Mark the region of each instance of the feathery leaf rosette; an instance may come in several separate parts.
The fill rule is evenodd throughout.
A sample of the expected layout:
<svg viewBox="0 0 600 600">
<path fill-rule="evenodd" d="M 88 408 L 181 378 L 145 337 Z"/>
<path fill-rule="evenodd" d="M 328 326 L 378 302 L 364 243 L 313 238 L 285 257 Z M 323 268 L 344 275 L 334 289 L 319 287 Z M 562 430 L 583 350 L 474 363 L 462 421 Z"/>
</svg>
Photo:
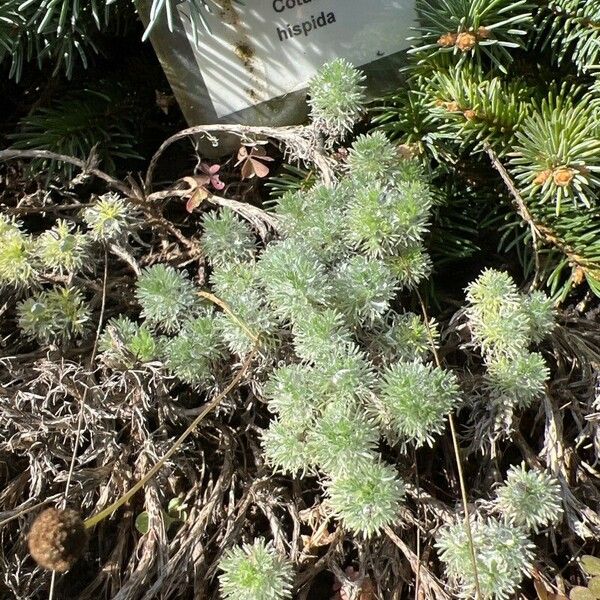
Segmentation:
<svg viewBox="0 0 600 600">
<path fill-rule="evenodd" d="M 130 369 L 137 362 L 146 363 L 157 359 L 159 352 L 158 342 L 147 327 L 134 322 L 126 316 L 122 315 L 110 320 L 99 339 L 98 348 L 107 362 L 118 362 Z"/>
<path fill-rule="evenodd" d="M 350 131 L 363 112 L 366 99 L 364 81 L 366 77 L 345 59 L 339 58 L 324 64 L 309 83 L 309 104 L 311 108 L 311 118 L 316 127 L 333 139 L 342 137 L 346 132 Z"/>
<path fill-rule="evenodd" d="M 257 273 L 264 287 L 267 298 L 275 314 L 284 319 L 292 321 L 309 309 L 326 305 L 330 299 L 331 289 L 325 266 L 313 251 L 300 241 L 288 239 L 280 242 L 273 242 L 269 244 L 261 256 L 257 266 Z"/>
<path fill-rule="evenodd" d="M 289 561 L 274 549 L 271 542 L 267 542 L 262 538 L 256 538 L 252 544 L 246 544 L 228 550 L 219 563 L 219 567 L 223 572 L 219 577 L 221 593 L 225 599 L 238 600 L 283 600 L 292 596 L 293 567 Z"/>
<path fill-rule="evenodd" d="M 240 262 L 215 266 L 210 276 L 210 283 L 216 295 L 232 307 L 238 307 L 240 303 L 240 298 L 244 302 L 244 297 L 249 291 L 254 291 L 259 289 L 256 265 L 254 262 Z"/>
<path fill-rule="evenodd" d="M 17 308 L 19 328 L 29 337 L 36 340 L 40 343 L 64 343 L 71 338 L 82 334 L 90 317 L 90 311 L 80 291 L 72 287 L 62 287 L 56 286 L 51 289 L 39 292 L 19 304 Z"/>
<path fill-rule="evenodd" d="M 82 520 L 78 513 L 72 509 L 61 510 L 54 508 L 46 508 L 35 519 L 28 534 L 28 546 L 31 555 L 40 566 L 48 570 L 56 571 L 61 573 L 69 570 L 83 554 L 87 546 L 88 536 Z"/>
<path fill-rule="evenodd" d="M 530 328 L 530 320 L 524 310 L 524 302 L 518 291 L 514 282 L 507 273 L 491 269 L 485 269 L 477 279 L 467 287 L 467 315 L 473 339 L 480 346 L 485 354 L 504 354 L 510 356 L 522 354 L 529 344 Z"/>
<path fill-rule="evenodd" d="M 262 445 L 266 461 L 271 467 L 275 471 L 294 476 L 304 474 L 311 471 L 314 465 L 313 457 L 307 445 L 308 430 L 312 427 L 305 416 L 300 415 L 295 419 L 278 418 L 270 422 L 269 428 L 262 432 Z"/>
<path fill-rule="evenodd" d="M 346 325 L 344 317 L 341 313 L 334 309 L 327 308 L 321 311 L 311 310 L 297 317 L 293 326 L 294 348 L 297 356 L 303 360 L 317 363 L 322 360 L 326 360 L 334 352 L 350 347 L 352 340 L 352 336 Z"/>
<path fill-rule="evenodd" d="M 553 301 L 543 292 L 536 290 L 524 297 L 525 311 L 529 318 L 530 324 L 530 336 L 533 342 L 537 343 L 544 339 L 555 327 L 555 316 L 553 308 Z"/>
<path fill-rule="evenodd" d="M 417 9 L 420 19 L 421 43 L 410 52 L 421 54 L 452 53 L 459 56 L 462 62 L 467 56 L 474 55 L 479 59 L 483 53 L 504 72 L 512 59 L 510 50 L 524 46 L 523 39 L 528 30 L 520 27 L 533 25 L 533 4 L 525 0 L 496 0 L 492 2 L 485 0 L 418 0 Z"/>
<path fill-rule="evenodd" d="M 331 508 L 344 527 L 357 534 L 367 537 L 377 534 L 383 527 L 391 525 L 397 519 L 405 491 L 404 485 L 398 477 L 395 468 L 378 460 L 358 464 L 356 469 L 331 479 L 327 484 L 326 488 Z"/>
<path fill-rule="evenodd" d="M 29 285 L 33 282 L 37 275 L 34 262 L 34 244 L 33 239 L 22 231 L 21 224 L 6 216 L 0 214 L 0 286 L 9 285 L 16 287 Z"/>
<path fill-rule="evenodd" d="M 351 196 L 347 212 L 347 240 L 353 247 L 362 251 L 371 256 L 384 257 L 397 254 L 399 250 L 421 243 L 422 237 L 427 230 L 431 200 L 430 188 L 421 181 L 401 182 L 391 186 L 374 181 L 369 183 L 356 182 L 349 192 Z"/>
<path fill-rule="evenodd" d="M 138 222 L 139 218 L 136 212 L 120 197 L 114 193 L 108 193 L 99 197 L 95 203 L 83 211 L 83 219 L 89 228 L 89 234 L 93 240 L 101 242 L 122 242 L 131 230 Z"/>
<path fill-rule="evenodd" d="M 259 345 L 262 351 L 267 351 L 277 345 L 278 340 L 277 335 L 279 327 L 273 314 L 265 305 L 263 292 L 259 284 L 255 262 L 232 262 L 232 263 L 215 267 L 210 278 L 213 289 L 217 296 L 226 303 L 235 316 L 235 319 L 225 313 L 219 313 L 216 318 L 222 336 L 231 352 L 240 356 L 246 356 L 256 345 L 256 340 L 249 334 L 249 330 L 259 337 Z"/>
<path fill-rule="evenodd" d="M 59 273 L 72 273 L 83 268 L 88 257 L 88 249 L 89 241 L 87 236 L 61 219 L 50 229 L 41 234 L 36 241 L 36 254 L 44 268 Z"/>
<path fill-rule="evenodd" d="M 384 261 L 359 255 L 356 255 L 337 265 L 333 282 L 334 305 L 347 317 L 349 323 L 356 324 L 370 323 L 382 316 L 389 309 L 389 305 L 395 294 L 397 283 L 391 271 Z"/>
<path fill-rule="evenodd" d="M 487 383 L 491 397 L 503 405 L 509 404 L 521 408 L 528 408 L 536 400 L 543 396 L 545 383 L 549 379 L 550 373 L 542 354 L 525 352 L 508 357 L 501 355 L 491 357 L 487 362 Z"/>
<path fill-rule="evenodd" d="M 387 180 L 397 167 L 400 159 L 397 149 L 387 138 L 383 132 L 375 131 L 365 135 L 359 135 L 353 143 L 349 152 L 347 161 L 348 171 L 351 176 L 357 179 L 366 181 L 374 179 Z"/>
<path fill-rule="evenodd" d="M 368 398 L 371 394 L 371 390 L 375 383 L 375 376 L 373 367 L 366 355 L 358 346 L 354 345 L 347 349 L 334 349 L 329 355 L 327 360 L 316 365 L 314 369 L 313 390 L 316 398 L 326 402 L 334 402 L 342 404 L 350 403 Z"/>
<path fill-rule="evenodd" d="M 512 524 L 532 529 L 536 532 L 542 527 L 556 523 L 562 515 L 561 496 L 561 489 L 558 481 L 548 473 L 540 470 L 527 470 L 523 463 L 519 466 L 511 466 L 508 471 L 506 480 L 497 490 L 497 496 L 494 503 L 497 512 L 503 519 Z"/>
<path fill-rule="evenodd" d="M 543 203 L 554 202 L 557 216 L 561 211 L 561 204 L 566 200 L 589 208 L 595 203 L 596 191 L 600 184 L 600 140 L 593 108 L 588 97 L 581 98 L 577 91 L 565 86 L 560 90 L 551 92 L 525 121 L 517 134 L 511 165 L 522 194 L 533 201 Z"/>
<path fill-rule="evenodd" d="M 414 289 L 418 284 L 431 274 L 433 265 L 430 257 L 422 246 L 419 244 L 408 248 L 400 250 L 396 256 L 391 257 L 386 260 L 388 266 L 396 278 L 399 284 L 403 288 Z"/>
<path fill-rule="evenodd" d="M 458 404 L 460 397 L 458 384 L 454 374 L 441 368 L 423 364 L 419 361 L 409 362 L 400 361 L 390 366 L 384 371 L 378 397 L 377 407 L 378 417 L 392 441 L 399 439 L 404 443 L 413 441 L 417 448 L 425 443 L 432 445 L 434 436 L 444 430 L 446 417 Z"/>
<path fill-rule="evenodd" d="M 276 212 L 281 223 L 283 231 L 290 237 L 300 240 L 309 247 L 323 262 L 331 262 L 344 256 L 347 251 L 344 241 L 345 237 L 345 220 L 343 214 L 343 209 L 346 203 L 347 193 L 347 187 L 344 182 L 329 186 L 319 183 L 304 192 L 288 193 L 283 195 L 277 203 Z"/>
<path fill-rule="evenodd" d="M 308 432 L 307 438 L 308 452 L 313 462 L 317 464 L 324 472 L 333 477 L 341 476 L 355 470 L 359 464 L 372 464 L 376 457 L 374 452 L 379 439 L 379 431 L 373 420 L 362 415 L 360 406 L 342 405 L 333 402 L 325 409 Z"/>
<path fill-rule="evenodd" d="M 526 533 L 520 528 L 491 519 L 472 518 L 471 523 L 472 540 L 476 558 L 477 578 L 474 571 L 470 543 L 463 518 L 453 524 L 444 526 L 439 532 L 436 546 L 449 578 L 453 584 L 457 586 L 461 598 L 474 598 L 476 594 L 476 580 L 478 581 L 482 600 L 509 600 L 519 587 L 524 574 L 529 571 L 533 557 L 532 550 L 533 546 L 527 538 Z"/>
<path fill-rule="evenodd" d="M 218 328 L 212 316 L 200 316 L 184 322 L 177 335 L 165 343 L 163 353 L 166 368 L 174 375 L 186 383 L 193 385 L 204 385 L 211 381 L 215 364 L 222 356 L 221 341 Z"/>
<path fill-rule="evenodd" d="M 284 420 L 288 422 L 297 421 L 305 423 L 311 420 L 316 411 L 320 409 L 323 401 L 315 387 L 315 380 L 318 373 L 314 367 L 303 364 L 288 364 L 279 367 L 272 372 L 264 388 L 264 395 L 268 402 L 269 410 L 277 414 Z"/>
<path fill-rule="evenodd" d="M 400 314 L 392 313 L 388 315 L 385 321 L 379 323 L 375 330 L 375 334 L 370 346 L 370 350 L 383 358 L 387 364 L 396 361 L 409 362 L 416 359 L 423 361 L 431 351 L 431 347 L 427 325 L 421 317 L 410 312 Z M 429 329 L 434 340 L 438 340 L 439 334 L 435 321 L 430 318 Z"/>
<path fill-rule="evenodd" d="M 250 260 L 254 257 L 256 246 L 255 236 L 249 226 L 240 220 L 233 210 L 223 207 L 219 211 L 206 213 L 202 220 L 204 231 L 201 239 L 202 247 L 211 266 L 220 266 L 227 265 L 233 262 L 242 262 Z"/>
<path fill-rule="evenodd" d="M 148 325 L 161 329 L 168 333 L 177 331 L 198 305 L 198 299 L 194 285 L 183 272 L 177 271 L 172 267 L 164 264 L 158 264 L 144 270 L 138 278 L 135 295 L 142 309 L 141 316 L 145 318 Z"/>
<path fill-rule="evenodd" d="M 262 295 L 257 290 L 248 290 L 235 304 L 229 303 L 229 307 L 234 311 L 235 319 L 225 313 L 218 313 L 215 318 L 222 337 L 231 352 L 242 357 L 247 355 L 256 347 L 266 354 L 276 348 L 279 342 L 277 334 L 278 330 L 278 325 L 272 313 L 264 307 Z M 258 336 L 258 341 L 249 333 Z"/>
</svg>

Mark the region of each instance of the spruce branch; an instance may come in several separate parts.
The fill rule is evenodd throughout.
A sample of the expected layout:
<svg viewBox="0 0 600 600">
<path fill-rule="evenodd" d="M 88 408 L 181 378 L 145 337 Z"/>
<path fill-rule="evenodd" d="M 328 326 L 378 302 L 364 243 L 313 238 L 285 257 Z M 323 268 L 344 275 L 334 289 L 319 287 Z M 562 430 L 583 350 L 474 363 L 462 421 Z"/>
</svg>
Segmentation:
<svg viewBox="0 0 600 600">
<path fill-rule="evenodd" d="M 567 201 L 590 208 L 595 199 L 594 189 L 600 185 L 600 140 L 597 135 L 597 124 L 589 96 L 582 96 L 576 88 L 564 85 L 560 90 L 551 89 L 548 95 L 539 106 L 534 104 L 534 111 L 525 118 L 517 134 L 510 164 L 522 193 L 528 200 L 542 203 L 553 202 L 559 216 L 563 202 Z"/>
<path fill-rule="evenodd" d="M 421 38 L 411 52 L 427 58 L 440 54 L 450 54 L 462 64 L 472 57 L 479 62 L 485 57 L 503 71 L 512 60 L 511 50 L 524 47 L 524 37 L 533 23 L 533 3 L 523 0 L 495 0 L 491 2 L 484 0 L 418 0 L 417 9 L 420 19 L 420 28 Z"/>
<path fill-rule="evenodd" d="M 533 239 L 540 239 L 555 247 L 568 258 L 569 263 L 574 266 L 574 270 L 580 270 L 584 275 L 588 275 L 594 280 L 600 280 L 600 260 L 596 261 L 588 258 L 568 244 L 552 229 L 545 224 L 535 219 L 518 189 L 504 166 L 495 152 L 490 146 L 486 144 L 486 150 L 494 167 L 499 173 L 513 199 L 518 214 L 528 225 L 532 232 Z"/>
</svg>

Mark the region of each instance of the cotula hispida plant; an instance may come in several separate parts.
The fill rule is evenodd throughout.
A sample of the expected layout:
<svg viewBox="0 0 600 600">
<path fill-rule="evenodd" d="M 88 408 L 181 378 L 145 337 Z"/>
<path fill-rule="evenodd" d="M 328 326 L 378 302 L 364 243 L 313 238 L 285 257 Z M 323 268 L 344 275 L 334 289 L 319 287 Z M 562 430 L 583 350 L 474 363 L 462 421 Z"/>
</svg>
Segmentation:
<svg viewBox="0 0 600 600">
<path fill-rule="evenodd" d="M 53 226 L 35 236 L 27 232 L 23 223 L 5 215 L 0 215 L 0 289 L 19 300 L 16 309 L 18 326 L 24 335 L 41 344 L 63 345 L 70 340 L 80 337 L 86 333 L 91 314 L 89 303 L 81 286 L 73 283 L 75 277 L 84 278 L 92 273 L 90 267 L 101 254 L 102 247 L 108 244 L 122 245 L 137 221 L 135 211 L 119 196 L 110 193 L 95 199 L 76 220 L 58 219 Z"/>
<path fill-rule="evenodd" d="M 239 361 L 256 356 L 260 365 L 252 385 L 273 416 L 260 433 L 264 461 L 274 472 L 294 477 L 317 474 L 324 512 L 358 540 L 370 539 L 398 522 L 409 487 L 402 475 L 402 461 L 390 461 L 390 446 L 400 457 L 434 443 L 445 431 L 448 418 L 462 403 L 459 373 L 445 367 L 436 354 L 437 327 L 427 315 L 419 316 L 406 309 L 407 301 L 433 269 L 426 245 L 434 193 L 425 164 L 402 156 L 381 132 L 359 136 L 349 148 L 345 163 L 326 157 L 332 173 L 308 186 L 288 190 L 276 199 L 271 215 L 278 225 L 278 237 L 261 245 L 250 225 L 229 208 L 219 208 L 204 215 L 202 238 L 209 273 L 203 288 L 184 271 L 159 263 L 143 270 L 136 281 L 137 318 L 117 316 L 109 321 L 99 341 L 101 356 L 110 367 L 126 370 L 152 362 L 165 374 L 200 392 L 219 386 L 223 367 L 232 356 Z M 480 346 L 489 374 L 490 398 L 515 410 L 529 406 L 539 394 L 547 371 L 534 374 L 542 383 L 520 384 L 537 364 L 528 354 L 530 345 L 542 338 L 553 323 L 547 301 L 540 295 L 523 296 L 503 273 L 487 272 L 470 287 L 468 316 L 474 345 Z M 328 65 L 311 83 L 312 141 L 318 143 L 325 135 L 324 149 L 341 140 L 361 111 L 363 92 L 361 76 L 344 60 Z M 221 564 L 221 590 L 226 597 L 290 598 L 292 568 L 263 540 L 227 552 Z M 512 517 L 507 521 L 474 521 L 473 542 L 506 541 L 522 551 L 502 556 L 509 568 L 502 581 L 490 575 L 489 597 L 503 598 L 519 585 L 520 575 L 531 562 L 531 549 L 513 508 L 518 495 L 504 494 L 496 506 Z M 118 237 L 127 226 L 117 227 L 110 215 L 119 215 L 121 205 L 115 201 L 83 216 L 94 237 Z M 451 579 L 468 590 L 471 581 L 452 557 L 456 534 L 451 531 L 440 551 Z M 550 508 L 538 512 L 542 519 L 557 512 Z M 72 244 L 84 253 L 86 244 Z"/>
</svg>

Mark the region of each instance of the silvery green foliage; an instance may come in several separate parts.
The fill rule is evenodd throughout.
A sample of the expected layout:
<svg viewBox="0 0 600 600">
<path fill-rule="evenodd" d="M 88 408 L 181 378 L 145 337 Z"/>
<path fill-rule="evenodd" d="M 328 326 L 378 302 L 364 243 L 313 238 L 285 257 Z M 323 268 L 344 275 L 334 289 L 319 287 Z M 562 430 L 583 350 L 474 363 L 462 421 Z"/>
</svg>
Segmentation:
<svg viewBox="0 0 600 600">
<path fill-rule="evenodd" d="M 296 318 L 293 328 L 294 337 L 293 342 L 296 355 L 303 360 L 316 363 L 327 360 L 331 354 L 341 349 L 350 347 L 352 340 L 352 336 L 343 316 L 338 310 L 329 308 L 321 311 L 315 310 L 310 310 Z"/>
<path fill-rule="evenodd" d="M 344 256 L 347 251 L 344 241 L 346 234 L 346 226 L 344 218 L 344 207 L 348 200 L 348 191 L 346 185 L 327 186 L 323 184 L 317 184 L 305 192 L 286 192 L 278 201 L 275 209 L 283 231 L 287 237 L 300 237 L 323 262 L 331 262 Z"/>
<path fill-rule="evenodd" d="M 132 369 L 136 362 L 145 363 L 157 360 L 159 356 L 159 344 L 152 332 L 146 325 L 137 323 L 125 316 L 120 316 L 110 320 L 99 339 L 98 348 L 107 362 L 120 364 Z"/>
<path fill-rule="evenodd" d="M 524 463 L 519 466 L 512 466 L 508 471 L 505 482 L 497 490 L 497 496 L 494 502 L 495 507 L 499 515 L 509 523 L 537 531 L 542 527 L 556 523 L 562 515 L 561 496 L 561 489 L 557 480 L 548 473 L 540 470 L 526 470 Z"/>
<path fill-rule="evenodd" d="M 254 234 L 248 225 L 240 220 L 232 210 L 227 208 L 223 208 L 217 212 L 210 212 L 205 214 L 202 221 L 203 233 L 201 240 L 202 247 L 209 262 L 213 266 L 221 266 L 228 265 L 234 262 L 240 262 L 251 260 L 254 256 L 256 243 Z"/>
<path fill-rule="evenodd" d="M 349 404 L 333 403 L 326 408 L 308 432 L 306 442 L 308 446 L 307 451 L 309 455 L 321 468 L 325 472 L 335 476 L 340 476 L 354 471 L 361 465 L 372 464 L 376 457 L 375 450 L 379 440 L 379 430 L 373 420 L 366 417 L 359 407 Z"/>
<path fill-rule="evenodd" d="M 467 289 L 467 314 L 473 339 L 481 348 L 484 355 L 494 358 L 499 355 L 515 356 L 526 350 L 531 343 L 539 340 L 549 333 L 554 324 L 551 302 L 540 292 L 536 292 L 529 296 L 525 296 L 519 293 L 513 280 L 507 273 L 487 268 Z"/>
<path fill-rule="evenodd" d="M 402 361 L 409 362 L 416 359 L 424 361 L 432 351 L 430 335 L 435 345 L 439 337 L 439 333 L 435 321 L 431 318 L 429 324 L 425 323 L 422 317 L 410 312 L 400 314 L 389 313 L 386 321 L 378 324 L 370 346 L 370 352 L 374 354 L 388 364 L 395 361 Z"/>
<path fill-rule="evenodd" d="M 553 329 L 554 321 L 551 301 L 541 292 L 537 291 L 527 295 L 519 293 L 513 280 L 507 273 L 488 268 L 467 288 L 467 315 L 473 341 L 482 351 L 487 369 L 486 390 L 496 415 L 497 426 L 508 430 L 514 408 L 527 408 L 544 393 L 545 382 L 549 376 L 549 371 L 541 354 L 529 350 L 530 345 L 543 339 Z"/>
<path fill-rule="evenodd" d="M 136 287 L 136 297 L 141 307 L 141 315 L 149 326 L 168 332 L 177 331 L 194 310 L 198 302 L 196 291 L 193 284 L 183 272 L 177 271 L 172 267 L 161 264 L 157 264 L 144 270 L 138 279 Z"/>
<path fill-rule="evenodd" d="M 123 242 L 129 233 L 135 226 L 139 219 L 138 215 L 127 202 L 115 193 L 108 193 L 99 197 L 95 203 L 84 210 L 82 216 L 89 229 L 89 235 L 93 240 L 101 242 Z"/>
<path fill-rule="evenodd" d="M 298 421 L 304 423 L 311 420 L 316 413 L 322 406 L 322 399 L 318 397 L 318 391 L 314 384 L 318 372 L 316 368 L 311 365 L 303 364 L 286 364 L 274 370 L 271 374 L 264 388 L 264 395 L 268 402 L 269 410 L 279 415 L 281 419 L 287 422 Z"/>
<path fill-rule="evenodd" d="M 37 238 L 35 252 L 43 268 L 48 271 L 61 273 L 80 271 L 85 265 L 86 261 L 89 257 L 88 250 L 90 240 L 87 236 L 64 220 L 59 220 L 52 228 L 44 232 Z"/>
<path fill-rule="evenodd" d="M 347 529 L 355 533 L 368 537 L 379 533 L 383 527 L 388 526 L 397 519 L 405 491 L 404 486 L 398 477 L 393 467 L 380 461 L 367 461 L 358 463 L 355 468 L 349 470 L 345 473 L 331 479 L 327 484 L 326 489 L 331 507 L 337 517 Z"/>
<path fill-rule="evenodd" d="M 529 318 L 530 326 L 530 335 L 531 341 L 535 343 L 539 342 L 547 336 L 553 329 L 555 325 L 554 314 L 552 306 L 552 300 L 539 290 L 535 290 L 524 297 L 525 303 L 525 310 Z"/>
<path fill-rule="evenodd" d="M 473 518 L 471 522 L 472 539 L 476 557 L 477 579 L 481 593 L 481 600 L 509 600 L 518 589 L 524 575 L 531 567 L 533 546 L 528 539 L 525 531 L 518 527 L 506 524 L 494 519 Z M 436 545 L 440 558 L 444 564 L 449 580 L 457 587 L 460 598 L 470 599 L 476 597 L 476 581 L 469 539 L 464 521 L 460 520 L 439 530 Z"/>
<path fill-rule="evenodd" d="M 275 317 L 265 305 L 264 296 L 258 280 L 255 262 L 234 262 L 216 266 L 211 275 L 210 280 L 216 295 L 227 304 L 238 320 L 233 319 L 229 316 L 221 313 L 216 316 L 223 338 L 230 351 L 240 356 L 245 356 L 251 351 L 255 344 L 255 340 L 250 335 L 248 329 L 255 335 L 259 336 L 261 351 L 277 346 L 277 336 L 278 326 Z"/>
<path fill-rule="evenodd" d="M 137 281 L 136 296 L 142 307 L 141 316 L 142 322 L 138 323 L 123 315 L 110 320 L 99 339 L 99 349 L 105 362 L 109 365 L 118 368 L 132 369 L 138 364 L 153 362 L 163 365 L 167 373 L 192 386 L 209 387 L 214 381 L 214 375 L 226 353 L 222 324 L 213 312 L 212 306 L 206 307 L 199 302 L 198 289 L 184 271 L 178 271 L 169 266 L 158 264 L 143 271 Z"/>
<path fill-rule="evenodd" d="M 288 239 L 280 242 L 273 242 L 265 249 L 258 264 L 258 274 L 271 308 L 276 315 L 285 321 L 291 321 L 308 310 L 320 307 L 325 308 L 331 296 L 332 286 L 327 274 L 326 266 L 311 249 L 300 241 L 293 239 Z"/>
<path fill-rule="evenodd" d="M 301 419 L 288 419 L 277 418 L 271 422 L 270 427 L 262 432 L 262 444 L 266 462 L 276 471 L 293 475 L 303 475 L 313 470 L 314 466 L 314 461 L 306 442 L 309 430 L 312 424 Z"/>
<path fill-rule="evenodd" d="M 282 239 L 269 245 L 256 259 L 256 277 L 267 301 L 266 311 L 278 317 L 281 327 L 291 330 L 291 346 L 295 353 L 269 375 L 263 391 L 269 408 L 276 416 L 262 437 L 266 462 L 279 471 L 295 474 L 320 472 L 330 477 L 328 488 L 336 515 L 355 533 L 370 535 L 396 520 L 403 487 L 394 470 L 381 461 L 376 449 L 382 436 L 405 443 L 430 441 L 443 429 L 446 415 L 455 407 L 459 394 L 452 375 L 423 366 L 415 384 L 430 393 L 425 402 L 412 410 L 414 424 L 398 431 L 399 409 L 392 429 L 388 418 L 381 419 L 382 407 L 393 403 L 389 394 L 377 399 L 381 384 L 381 366 L 402 357 L 409 361 L 425 359 L 429 346 L 429 333 L 417 316 L 400 317 L 391 307 L 397 301 L 399 288 L 417 285 L 429 273 L 429 261 L 422 242 L 428 228 L 432 194 L 421 166 L 404 161 L 390 142 L 378 132 L 359 137 L 350 150 L 348 166 L 330 186 L 319 182 L 310 189 L 284 193 L 273 208 L 281 225 Z"/>
<path fill-rule="evenodd" d="M 327 472 L 327 467 L 339 472 L 345 460 L 350 466 L 360 462 L 374 449 L 379 434 L 372 422 L 360 414 L 365 412 L 362 403 L 367 398 L 374 383 L 373 369 L 364 356 L 354 345 L 349 348 L 332 347 L 327 357 L 315 364 L 290 364 L 281 366 L 272 373 L 264 389 L 264 394 L 268 401 L 268 408 L 279 416 L 263 434 L 263 447 L 267 462 L 277 470 L 294 474 L 313 470 L 317 465 Z M 326 464 L 318 463 L 324 456 Z M 328 444 L 328 451 L 324 450 L 324 444 Z M 344 422 L 336 424 L 336 419 Z"/>
<path fill-rule="evenodd" d="M 428 190 L 423 186 L 420 191 L 420 197 L 416 198 L 417 190 L 412 186 L 403 186 L 399 183 L 391 187 L 385 182 L 375 180 L 369 183 L 357 183 L 348 199 L 349 203 L 347 214 L 347 241 L 355 248 L 371 256 L 384 257 L 397 255 L 399 250 L 405 250 L 416 243 L 420 243 L 426 231 L 430 207 Z"/>
<path fill-rule="evenodd" d="M 224 599 L 239 600 L 282 600 L 292 597 L 292 591 L 293 569 L 291 563 L 274 549 L 271 543 L 267 543 L 263 538 L 256 538 L 252 544 L 244 544 L 227 551 L 219 564 L 219 568 L 223 571 L 219 578 L 221 593 Z"/>
<path fill-rule="evenodd" d="M 320 472 L 329 478 L 327 488 L 333 510 L 349 529 L 368 536 L 396 520 L 404 488 L 394 469 L 382 461 L 376 450 L 383 434 L 392 439 L 390 421 L 375 415 L 380 407 L 398 402 L 390 387 L 378 400 L 375 395 L 382 389 L 381 365 L 403 358 L 414 362 L 418 375 L 413 383 L 432 395 L 412 416 L 415 422 L 422 416 L 424 423 L 400 426 L 398 412 L 394 412 L 395 441 L 423 443 L 442 430 L 447 413 L 457 404 L 457 391 L 452 374 L 423 365 L 429 340 L 427 329 L 416 315 L 399 315 L 391 308 L 401 287 L 417 285 L 429 272 L 429 260 L 422 244 L 428 227 L 432 195 L 421 165 L 400 158 L 394 146 L 379 132 L 360 137 L 350 149 L 348 169 L 340 169 L 339 178 L 331 184 L 317 183 L 309 189 L 283 194 L 274 207 L 282 237 L 259 250 L 250 228 L 228 209 L 219 209 L 204 217 L 203 243 L 210 269 L 211 290 L 229 309 L 206 315 L 198 306 L 198 291 L 186 275 L 162 264 L 147 268 L 139 278 L 136 291 L 143 322 L 118 321 L 111 325 L 119 343 L 136 358 L 129 341 L 142 328 L 153 334 L 163 332 L 156 349 L 167 371 L 189 385 L 210 385 L 226 348 L 242 357 L 258 346 L 265 367 L 273 357 L 281 362 L 267 374 L 262 393 L 275 417 L 261 436 L 266 462 L 276 470 L 292 474 Z M 343 93 L 333 114 L 333 128 L 341 133 L 359 112 L 360 94 L 353 98 L 346 87 L 356 91 L 361 78 L 356 72 L 346 77 L 349 65 L 341 61 L 317 77 L 333 93 Z M 323 96 L 313 95 L 314 115 Z M 343 105 L 357 108 L 342 119 Z M 325 125 L 326 113 L 321 114 L 317 126 Z M 379 350 L 374 340 L 386 340 Z"/>
<path fill-rule="evenodd" d="M 414 289 L 420 282 L 424 280 L 431 274 L 432 268 L 431 259 L 421 244 L 420 244 L 401 250 L 398 255 L 388 260 L 388 264 L 396 277 L 400 286 L 404 288 Z"/>
<path fill-rule="evenodd" d="M 397 287 L 397 281 L 388 266 L 381 260 L 359 255 L 355 255 L 337 265 L 333 282 L 333 289 L 334 303 L 346 317 L 349 324 L 371 323 L 381 317 L 389 310 L 390 302 L 395 295 Z"/>
<path fill-rule="evenodd" d="M 164 363 L 168 371 L 177 377 L 182 381 L 191 385 L 206 385 L 211 381 L 216 362 L 223 356 L 220 341 L 219 330 L 212 315 L 203 315 L 185 321 L 176 336 L 164 341 L 163 348 Z"/>
<path fill-rule="evenodd" d="M 4 215 L 0 215 L 0 287 L 4 286 L 23 287 L 31 284 L 38 277 L 34 262 L 34 242 L 32 237 L 24 233 L 20 223 Z"/>
<path fill-rule="evenodd" d="M 339 58 L 324 65 L 309 83 L 309 103 L 311 110 L 311 118 L 314 125 L 332 139 L 343 137 L 353 126 L 364 111 L 365 93 L 365 88 L 362 84 L 366 78 L 345 59 Z"/>
<path fill-rule="evenodd" d="M 377 380 L 373 364 L 368 359 L 367 355 L 356 345 L 352 345 L 346 348 L 333 348 L 329 354 L 328 360 L 315 365 L 315 378 L 313 382 L 313 387 L 317 399 L 321 399 L 323 406 L 332 403 L 352 403 L 357 401 L 364 403 L 372 399 L 373 391 Z"/>
<path fill-rule="evenodd" d="M 90 311 L 80 291 L 72 287 L 62 287 L 56 286 L 48 290 L 39 292 L 17 305 L 18 325 L 25 335 L 43 344 L 51 343 L 56 344 L 63 343 L 74 337 L 82 335 L 90 318 Z"/>
<path fill-rule="evenodd" d="M 399 439 L 403 442 L 413 442 L 418 447 L 426 443 L 431 445 L 435 436 L 444 429 L 446 417 L 459 403 L 459 390 L 456 377 L 448 371 L 418 362 L 404 362 L 400 361 L 389 366 L 383 373 L 379 393 L 376 413 L 378 418 L 388 433 L 391 440 Z"/>
<path fill-rule="evenodd" d="M 507 403 L 518 408 L 527 408 L 536 400 L 543 396 L 545 384 L 549 377 L 550 372 L 542 355 L 536 352 L 523 351 L 523 353 L 513 357 L 500 356 L 489 361 L 487 365 L 487 382 L 490 393 L 495 402 Z"/>
<path fill-rule="evenodd" d="M 398 160 L 398 153 L 395 147 L 390 144 L 384 133 L 377 131 L 364 135 L 358 135 L 349 152 L 347 161 L 348 171 L 354 178 L 365 181 L 375 179 L 385 179 L 397 168 Z"/>
</svg>

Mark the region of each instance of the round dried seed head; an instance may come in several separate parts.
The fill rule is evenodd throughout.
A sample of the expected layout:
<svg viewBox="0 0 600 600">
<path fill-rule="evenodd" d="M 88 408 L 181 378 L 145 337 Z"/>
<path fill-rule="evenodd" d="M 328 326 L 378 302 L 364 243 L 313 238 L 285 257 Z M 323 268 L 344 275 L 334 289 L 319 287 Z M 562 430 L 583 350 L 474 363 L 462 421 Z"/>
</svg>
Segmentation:
<svg viewBox="0 0 600 600">
<path fill-rule="evenodd" d="M 71 509 L 60 510 L 55 508 L 49 508 L 42 511 L 36 518 L 33 523 L 28 536 L 28 545 L 31 556 L 43 568 L 59 572 L 67 572 L 81 556 L 86 549 L 88 537 L 84 524 L 77 512 Z"/>
</svg>

